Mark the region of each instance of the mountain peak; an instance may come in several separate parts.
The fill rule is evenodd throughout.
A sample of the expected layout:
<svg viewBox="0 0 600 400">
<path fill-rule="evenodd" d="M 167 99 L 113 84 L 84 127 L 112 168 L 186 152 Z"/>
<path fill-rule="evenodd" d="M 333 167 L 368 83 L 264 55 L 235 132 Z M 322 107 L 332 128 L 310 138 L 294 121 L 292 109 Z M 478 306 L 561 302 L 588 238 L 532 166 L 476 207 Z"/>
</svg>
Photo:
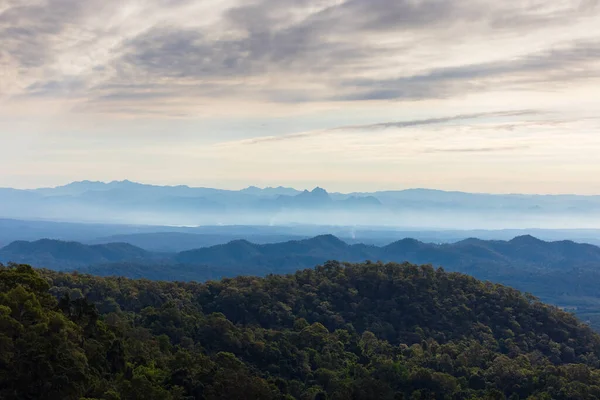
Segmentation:
<svg viewBox="0 0 600 400">
<path fill-rule="evenodd" d="M 328 192 L 324 189 L 319 187 L 315 187 L 312 191 L 305 190 L 301 195 L 306 197 L 310 197 L 314 199 L 325 199 L 330 200 L 330 198 Z"/>
<path fill-rule="evenodd" d="M 83 187 L 100 186 L 104 186 L 105 184 L 106 183 L 99 181 L 83 180 L 81 181 L 74 181 L 69 183 L 65 185 L 53 187 L 52 189 L 70 188 Z M 47 188 L 42 188 L 45 189 Z"/>
<path fill-rule="evenodd" d="M 294 197 L 294 201 L 298 204 L 321 205 L 331 204 L 332 200 L 327 192 L 323 188 L 317 187 L 311 191 L 305 190 L 299 194 Z"/>
<path fill-rule="evenodd" d="M 268 197 L 277 196 L 287 196 L 296 195 L 302 193 L 293 188 L 281 186 L 275 187 L 269 186 L 263 188 L 253 185 L 241 190 L 240 192 L 260 196 L 270 196 Z"/>
<path fill-rule="evenodd" d="M 125 186 L 136 185 L 142 185 L 140 184 L 126 179 L 124 180 L 119 181 L 115 180 L 110 182 L 109 185 Z"/>
<path fill-rule="evenodd" d="M 510 239 L 510 243 L 517 244 L 536 244 L 545 243 L 545 242 L 531 235 L 522 235 L 516 237 L 511 240 Z"/>
<path fill-rule="evenodd" d="M 336 236 L 332 234 L 324 234 L 316 236 L 313 238 L 308 240 L 312 240 L 324 243 L 345 244 L 345 242 L 340 239 Z"/>
<path fill-rule="evenodd" d="M 428 245 L 421 242 L 415 239 L 411 238 L 405 238 L 391 243 L 384 247 L 384 249 L 398 251 L 410 251 L 418 249 L 422 247 L 427 247 Z"/>
</svg>

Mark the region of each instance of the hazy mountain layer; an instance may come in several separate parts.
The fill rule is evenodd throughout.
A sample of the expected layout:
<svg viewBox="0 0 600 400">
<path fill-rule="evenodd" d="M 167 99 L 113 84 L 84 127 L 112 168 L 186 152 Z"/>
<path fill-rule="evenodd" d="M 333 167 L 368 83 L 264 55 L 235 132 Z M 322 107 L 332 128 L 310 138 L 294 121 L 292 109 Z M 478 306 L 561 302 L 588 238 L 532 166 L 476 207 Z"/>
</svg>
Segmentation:
<svg viewBox="0 0 600 400">
<path fill-rule="evenodd" d="M 275 225 L 298 224 L 395 227 L 430 229 L 491 229 L 540 227 L 547 228 L 594 228 L 600 226 L 600 196 L 552 195 L 504 195 L 478 194 L 420 189 L 366 193 L 329 193 L 323 188 L 300 191 L 289 188 L 261 188 L 251 187 L 238 191 L 182 186 L 153 186 L 126 181 L 106 183 L 83 181 L 60 187 L 29 190 L 0 189 L 0 217 L 21 219 L 41 218 L 60 221 L 164 225 Z"/>
</svg>

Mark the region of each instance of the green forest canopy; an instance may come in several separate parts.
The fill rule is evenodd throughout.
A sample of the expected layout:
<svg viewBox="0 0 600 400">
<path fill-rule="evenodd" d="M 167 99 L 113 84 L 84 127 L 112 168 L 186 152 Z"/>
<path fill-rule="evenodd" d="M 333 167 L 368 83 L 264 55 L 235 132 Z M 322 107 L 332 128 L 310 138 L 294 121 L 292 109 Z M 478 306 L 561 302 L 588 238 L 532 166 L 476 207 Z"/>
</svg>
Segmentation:
<svg viewBox="0 0 600 400">
<path fill-rule="evenodd" d="M 199 284 L 133 280 L 39 270 L 23 265 L 0 266 L 0 398 L 5 399 L 409 399 L 600 399 L 600 337 L 572 316 L 508 287 L 480 281 L 462 274 L 408 264 L 344 264 L 329 262 L 324 265 L 285 276 L 241 277 Z"/>
</svg>

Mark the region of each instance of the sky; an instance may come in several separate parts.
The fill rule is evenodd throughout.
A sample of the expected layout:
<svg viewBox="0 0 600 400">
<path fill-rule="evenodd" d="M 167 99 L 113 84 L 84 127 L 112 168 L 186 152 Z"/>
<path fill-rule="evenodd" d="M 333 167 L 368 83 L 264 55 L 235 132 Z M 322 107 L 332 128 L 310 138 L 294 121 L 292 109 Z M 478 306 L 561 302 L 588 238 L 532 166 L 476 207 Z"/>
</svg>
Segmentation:
<svg viewBox="0 0 600 400">
<path fill-rule="evenodd" d="M 59 185 L 78 180 L 130 180 L 158 184 L 182 184 L 235 189 L 251 185 L 262 186 L 324 187 L 332 191 L 368 191 L 419 187 L 494 193 L 561 193 L 600 194 L 600 13 L 600 0 L 432 0 L 0 0 L 0 186 L 24 188 Z"/>
</svg>

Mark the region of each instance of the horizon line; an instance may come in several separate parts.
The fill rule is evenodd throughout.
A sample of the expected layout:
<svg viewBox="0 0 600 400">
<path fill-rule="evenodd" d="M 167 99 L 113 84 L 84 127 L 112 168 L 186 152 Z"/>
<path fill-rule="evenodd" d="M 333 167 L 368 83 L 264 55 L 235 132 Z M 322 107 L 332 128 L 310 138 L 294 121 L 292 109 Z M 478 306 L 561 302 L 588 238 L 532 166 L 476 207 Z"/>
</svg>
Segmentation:
<svg viewBox="0 0 600 400">
<path fill-rule="evenodd" d="M 233 189 L 205 186 L 191 186 L 187 184 L 168 184 L 146 183 L 125 178 L 121 180 L 89 180 L 87 179 L 71 181 L 67 183 L 53 186 L 47 186 L 20 188 L 5 186 L 0 187 L 0 189 L 7 189 L 27 191 L 46 190 L 50 190 L 64 187 L 75 184 L 87 183 L 108 185 L 117 183 L 156 187 L 173 188 L 204 189 L 209 189 L 230 192 L 241 192 L 245 190 L 255 188 L 260 190 L 277 189 L 283 189 L 294 190 L 300 193 L 304 191 L 312 191 L 316 189 L 323 189 L 329 194 L 351 195 L 356 194 L 372 194 L 390 192 L 425 191 L 464 194 L 479 195 L 502 196 L 566 196 L 589 197 L 599 197 L 600 193 L 596 194 L 581 194 L 569 192 L 541 193 L 509 192 L 485 192 L 445 189 L 441 189 L 428 187 L 411 187 L 399 189 L 384 189 L 372 191 L 353 191 L 349 192 L 329 191 L 322 186 L 318 185 L 314 186 L 313 189 L 298 189 L 292 186 L 279 185 L 273 186 L 260 186 L 252 184 L 237 189 Z"/>
</svg>

